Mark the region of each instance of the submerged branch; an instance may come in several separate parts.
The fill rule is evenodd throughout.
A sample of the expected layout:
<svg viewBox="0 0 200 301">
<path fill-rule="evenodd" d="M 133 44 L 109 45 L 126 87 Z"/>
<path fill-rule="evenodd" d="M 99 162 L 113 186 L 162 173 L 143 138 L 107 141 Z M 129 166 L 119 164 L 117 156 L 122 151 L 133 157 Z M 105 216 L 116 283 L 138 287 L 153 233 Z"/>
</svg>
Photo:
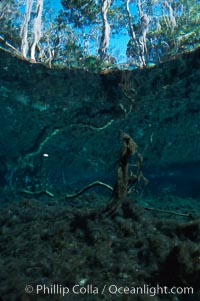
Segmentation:
<svg viewBox="0 0 200 301">
<path fill-rule="evenodd" d="M 66 198 L 68 199 L 77 197 L 79 196 L 88 190 L 94 187 L 95 186 L 101 186 L 106 188 L 111 191 L 113 191 L 113 188 L 109 185 L 100 181 L 96 181 L 86 186 L 78 192 L 73 194 L 66 194 L 65 197 Z"/>
</svg>

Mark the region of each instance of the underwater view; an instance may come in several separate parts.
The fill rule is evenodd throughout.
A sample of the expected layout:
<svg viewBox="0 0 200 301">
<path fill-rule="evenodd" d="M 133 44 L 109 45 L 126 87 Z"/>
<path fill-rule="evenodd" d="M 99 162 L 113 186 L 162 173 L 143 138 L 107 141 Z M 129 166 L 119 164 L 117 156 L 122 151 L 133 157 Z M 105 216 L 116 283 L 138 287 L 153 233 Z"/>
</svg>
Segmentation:
<svg viewBox="0 0 200 301">
<path fill-rule="evenodd" d="M 143 1 L 137 0 L 60 0 L 0 0 L 0 259 L 0 301 L 38 301 L 42 300 L 93 301 L 103 300 L 136 301 L 200 301 L 200 1 L 158 0 Z"/>
</svg>

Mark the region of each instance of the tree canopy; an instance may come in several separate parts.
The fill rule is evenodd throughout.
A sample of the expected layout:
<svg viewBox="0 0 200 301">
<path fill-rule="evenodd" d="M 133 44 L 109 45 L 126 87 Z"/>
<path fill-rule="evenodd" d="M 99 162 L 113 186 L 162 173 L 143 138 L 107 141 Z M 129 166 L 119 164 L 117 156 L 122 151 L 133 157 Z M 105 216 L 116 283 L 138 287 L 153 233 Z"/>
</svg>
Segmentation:
<svg viewBox="0 0 200 301">
<path fill-rule="evenodd" d="M 65 65 L 69 67 L 92 68 L 111 68 L 117 66 L 121 68 L 141 68 L 171 59 L 184 52 L 193 50 L 200 45 L 200 1 L 196 0 L 91 0 L 61 0 L 62 9 L 55 15 L 51 0 L 0 0 L 0 36 L 22 53 L 24 57 L 53 66 Z"/>
</svg>

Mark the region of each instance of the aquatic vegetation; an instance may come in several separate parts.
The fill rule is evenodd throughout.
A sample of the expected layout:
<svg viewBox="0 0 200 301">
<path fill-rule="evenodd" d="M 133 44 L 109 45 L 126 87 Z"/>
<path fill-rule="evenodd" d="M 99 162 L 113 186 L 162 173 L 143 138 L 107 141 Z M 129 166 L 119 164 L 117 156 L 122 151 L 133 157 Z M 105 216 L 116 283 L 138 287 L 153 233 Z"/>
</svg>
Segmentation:
<svg viewBox="0 0 200 301">
<path fill-rule="evenodd" d="M 45 64 L 37 64 L 27 58 L 23 58 L 21 53 L 2 37 L 0 53 L 0 91 L 2 95 L 0 103 L 0 230 L 0 294 L 3 301 L 33 300 L 40 301 L 45 296 L 45 300 L 63 300 L 62 294 L 53 292 L 48 297 L 47 290 L 65 287 L 68 294 L 63 298 L 69 300 L 121 300 L 150 301 L 199 300 L 200 258 L 199 186 L 200 154 L 199 150 L 200 124 L 199 86 L 200 78 L 200 48 L 172 60 L 149 68 L 126 70 L 111 69 L 114 62 L 103 61 L 94 55 L 81 56 L 75 43 L 68 44 L 71 56 L 74 50 L 83 63 L 81 68 L 70 55 L 68 68 L 53 69 L 53 60 Z M 164 21 L 175 32 L 172 8 L 166 6 L 171 15 Z M 192 29 L 185 38 L 189 40 L 193 36 Z M 133 28 L 138 38 L 140 32 Z M 167 295 L 162 291 L 167 286 Z M 65 2 L 73 6 L 73 1 Z M 41 289 L 36 293 L 37 285 Z M 83 1 L 77 1 L 78 6 Z"/>
</svg>

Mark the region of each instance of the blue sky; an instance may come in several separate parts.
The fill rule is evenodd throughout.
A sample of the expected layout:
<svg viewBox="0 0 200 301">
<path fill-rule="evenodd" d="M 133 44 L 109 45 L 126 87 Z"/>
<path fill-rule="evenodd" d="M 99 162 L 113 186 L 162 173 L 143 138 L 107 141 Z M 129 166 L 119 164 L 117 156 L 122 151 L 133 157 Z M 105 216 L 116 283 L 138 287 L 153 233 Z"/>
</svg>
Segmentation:
<svg viewBox="0 0 200 301">
<path fill-rule="evenodd" d="M 120 50 L 120 55 L 119 58 L 118 63 L 121 63 L 125 61 L 126 59 L 126 47 L 128 42 L 130 38 L 127 33 L 126 35 L 122 35 L 117 37 L 111 37 L 109 45 L 109 49 L 112 49 L 112 53 L 115 57 L 115 52 L 119 52 L 119 51 L 116 50 Z M 59 0 L 49 0 L 51 4 L 51 7 L 56 16 L 57 12 L 58 13 L 60 9 L 62 9 L 61 1 Z M 120 0 L 119 2 L 121 2 Z"/>
<path fill-rule="evenodd" d="M 57 14 L 60 9 L 62 8 L 61 1 L 59 0 L 50 0 L 52 10 L 53 9 L 54 9 L 56 14 Z"/>
</svg>

